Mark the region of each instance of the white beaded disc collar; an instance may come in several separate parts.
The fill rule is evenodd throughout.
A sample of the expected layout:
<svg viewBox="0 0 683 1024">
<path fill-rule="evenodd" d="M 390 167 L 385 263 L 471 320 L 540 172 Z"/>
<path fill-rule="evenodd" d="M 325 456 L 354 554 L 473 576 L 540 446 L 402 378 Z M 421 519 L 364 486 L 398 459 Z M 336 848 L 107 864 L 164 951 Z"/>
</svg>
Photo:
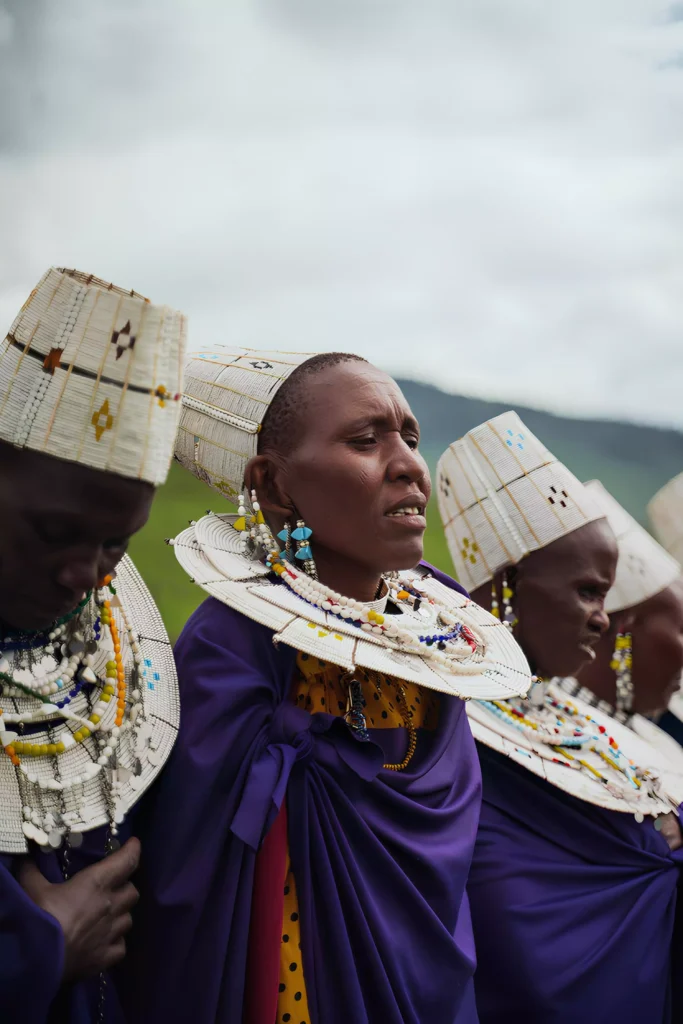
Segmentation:
<svg viewBox="0 0 683 1024">
<path fill-rule="evenodd" d="M 522 702 L 514 700 L 508 704 L 523 713 L 525 720 L 534 722 L 538 728 L 525 728 L 511 716 L 476 701 L 468 703 L 467 712 L 475 740 L 504 755 L 556 787 L 585 802 L 611 810 L 634 814 L 639 821 L 648 816 L 656 817 L 677 810 L 683 799 L 683 763 L 668 758 L 665 752 L 654 749 L 650 743 L 624 725 L 574 695 L 570 695 L 554 681 L 540 685 L 544 698 L 572 706 L 580 719 L 590 718 L 607 741 L 612 737 L 622 756 L 614 759 L 647 771 L 655 780 L 655 785 L 644 785 L 638 788 L 610 769 L 604 757 L 586 748 L 567 747 L 570 757 L 558 752 L 547 742 L 550 722 L 546 703 L 534 702 L 537 687 L 532 690 L 531 699 Z M 590 768 L 580 765 L 577 760 L 586 761 Z"/>
<path fill-rule="evenodd" d="M 22 757 L 18 768 L 0 749 L 0 854 L 25 854 L 29 837 L 40 843 L 50 826 L 58 832 L 62 822 L 68 825 L 71 846 L 75 846 L 81 834 L 112 822 L 112 800 L 117 825 L 157 777 L 170 753 L 179 727 L 179 698 L 177 676 L 170 641 L 153 599 L 131 560 L 125 556 L 117 568 L 111 611 L 122 639 L 121 654 L 127 682 L 124 719 L 114 757 L 103 758 L 96 730 L 81 742 L 73 743 L 73 731 L 81 721 L 88 725 L 89 705 L 85 689 L 72 699 L 65 712 L 53 710 L 53 704 L 40 704 L 41 699 L 5 686 L 1 702 L 4 728 L 16 730 L 15 722 L 30 720 L 35 730 L 20 737 L 37 746 L 62 742 L 67 749 L 58 756 Z M 105 675 L 106 652 L 103 647 L 93 655 L 92 670 L 100 681 Z M 137 651 L 125 640 L 127 621 L 134 632 Z M 13 676 L 17 676 L 18 656 L 6 655 Z M 101 720 L 105 727 L 117 708 L 114 700 Z M 139 690 L 130 687 L 134 667 Z M 27 830 L 27 820 L 35 826 Z"/>
<path fill-rule="evenodd" d="M 239 535 L 233 527 L 236 516 L 209 514 L 179 535 L 173 543 L 177 559 L 192 579 L 208 593 L 253 620 L 274 631 L 274 642 L 282 642 L 351 671 L 357 666 L 412 682 L 433 690 L 468 699 L 474 697 L 486 699 L 505 698 L 526 693 L 531 683 L 531 673 L 522 651 L 502 623 L 461 594 L 444 585 L 420 568 L 399 574 L 401 583 L 419 589 L 423 599 L 418 613 L 403 607 L 394 615 L 386 614 L 385 621 L 400 624 L 400 633 L 412 638 L 413 644 L 373 632 L 308 601 L 280 582 L 263 563 L 251 560 L 242 553 Z M 416 650 L 419 635 L 432 631 L 439 632 L 438 615 L 445 612 L 468 629 L 477 642 L 474 650 L 465 642 L 446 659 L 439 650 Z M 360 606 L 361 613 L 382 612 L 386 598 Z"/>
</svg>

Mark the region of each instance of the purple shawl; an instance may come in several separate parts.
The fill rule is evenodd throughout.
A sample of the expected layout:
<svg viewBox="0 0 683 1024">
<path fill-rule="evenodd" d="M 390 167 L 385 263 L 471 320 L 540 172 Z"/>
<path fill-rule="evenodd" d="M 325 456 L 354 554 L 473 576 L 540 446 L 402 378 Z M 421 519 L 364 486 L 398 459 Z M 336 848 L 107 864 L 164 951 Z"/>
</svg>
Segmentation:
<svg viewBox="0 0 683 1024">
<path fill-rule="evenodd" d="M 526 1024 L 575 1024 L 586 1020 L 624 1024 L 666 1024 L 680 1021 L 683 1006 L 670 984 L 680 983 L 683 963 L 674 932 L 678 879 L 683 850 L 672 854 L 650 819 L 639 825 L 632 815 L 599 809 L 560 791 L 506 758 L 478 744 L 483 776 L 483 807 L 469 886 L 478 962 L 475 984 L 481 1024 L 522 1021 Z"/>
<path fill-rule="evenodd" d="M 341 719 L 325 714 L 310 715 L 290 700 L 297 653 L 283 644 L 275 648 L 270 631 L 210 598 L 191 617 L 176 649 L 183 715 L 178 742 L 140 823 L 143 852 L 142 901 L 136 916 L 135 938 L 124 976 L 130 1024 L 162 1020 L 167 1024 L 241 1024 L 255 854 L 286 795 L 289 821 L 289 847 L 297 882 L 302 928 L 302 956 L 312 1024 L 477 1024 L 472 979 L 475 963 L 466 885 L 479 813 L 480 774 L 463 702 L 444 696 L 436 734 L 420 733 L 418 751 L 406 772 L 384 771 L 382 764 L 405 756 L 404 730 L 373 731 L 370 743 L 360 743 Z"/>
<path fill-rule="evenodd" d="M 36 906 L 19 885 L 14 876 L 20 861 L 19 857 L 0 855 L 0 991 L 4 1009 L 0 1019 L 17 1017 L 27 1024 L 92 1024 L 97 1018 L 99 991 L 98 978 L 61 987 L 64 954 L 64 943 L 61 929 L 56 919 Z M 105 843 L 105 829 L 99 829 L 84 836 L 83 846 L 70 854 L 74 872 L 102 857 Z M 43 874 L 50 882 L 59 883 L 64 879 L 55 853 L 38 853 L 36 859 Z M 107 985 L 104 1024 L 121 1024 L 122 1016 L 115 989 Z"/>
</svg>

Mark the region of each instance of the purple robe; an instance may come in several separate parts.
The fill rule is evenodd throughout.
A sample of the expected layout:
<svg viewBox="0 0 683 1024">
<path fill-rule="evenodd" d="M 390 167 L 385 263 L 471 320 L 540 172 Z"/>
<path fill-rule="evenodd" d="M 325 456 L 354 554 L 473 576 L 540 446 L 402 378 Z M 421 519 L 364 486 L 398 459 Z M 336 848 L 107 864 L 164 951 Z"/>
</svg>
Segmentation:
<svg viewBox="0 0 683 1024">
<path fill-rule="evenodd" d="M 296 652 L 284 644 L 273 646 L 271 631 L 209 598 L 190 619 L 176 649 L 182 704 L 180 736 L 153 798 L 142 810 L 139 833 L 143 843 L 142 901 L 136 915 L 133 945 L 123 971 L 129 1024 L 160 1020 L 167 1024 L 242 1024 L 255 855 L 283 800 L 287 798 L 289 848 L 296 880 L 302 927 L 302 959 L 312 1024 L 477 1024 L 472 978 L 475 962 L 466 885 L 479 814 L 480 773 L 463 701 L 444 696 L 436 733 L 421 732 L 416 753 L 407 770 L 396 773 L 381 767 L 405 756 L 405 730 L 371 730 L 371 743 L 358 741 L 342 719 L 323 713 L 311 715 L 291 702 Z"/>
<path fill-rule="evenodd" d="M 98 1020 L 99 980 L 95 978 L 66 986 L 61 985 L 64 957 L 64 943 L 61 928 L 57 920 L 34 904 L 14 878 L 21 858 L 8 855 L 0 855 L 0 997 L 6 1012 L 0 1015 L 0 1020 L 15 1018 L 29 1024 L 91 1024 Z M 74 872 L 100 858 L 104 850 L 105 830 L 99 829 L 84 836 L 83 847 L 71 852 L 71 862 Z M 35 859 L 43 874 L 50 882 L 61 883 L 64 879 L 55 853 L 39 853 Z M 107 985 L 104 1024 L 122 1024 L 122 1014 L 116 991 L 112 985 Z"/>
<path fill-rule="evenodd" d="M 478 962 L 475 984 L 481 1024 L 518 1021 L 528 1024 L 576 1024 L 581 1021 L 657 1024 L 682 1021 L 683 1006 L 674 987 L 681 981 L 683 963 L 675 932 L 676 899 L 683 849 L 672 854 L 650 818 L 639 825 L 632 815 L 600 809 L 570 796 L 485 746 L 478 744 L 483 774 L 483 806 L 469 886 Z"/>
</svg>

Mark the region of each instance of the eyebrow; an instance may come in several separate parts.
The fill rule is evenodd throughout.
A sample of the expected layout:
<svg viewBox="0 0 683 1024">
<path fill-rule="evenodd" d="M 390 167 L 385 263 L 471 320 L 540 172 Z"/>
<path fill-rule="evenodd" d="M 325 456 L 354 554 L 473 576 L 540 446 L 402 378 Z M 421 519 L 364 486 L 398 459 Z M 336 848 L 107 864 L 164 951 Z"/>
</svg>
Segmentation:
<svg viewBox="0 0 683 1024">
<path fill-rule="evenodd" d="M 375 427 L 382 427 L 393 426 L 393 417 L 382 415 L 359 418 L 352 422 L 345 425 L 343 429 L 345 433 L 352 433 L 361 430 L 370 426 Z M 401 430 L 408 429 L 413 430 L 419 435 L 420 431 L 418 422 L 413 415 L 406 415 L 403 419 Z"/>
</svg>

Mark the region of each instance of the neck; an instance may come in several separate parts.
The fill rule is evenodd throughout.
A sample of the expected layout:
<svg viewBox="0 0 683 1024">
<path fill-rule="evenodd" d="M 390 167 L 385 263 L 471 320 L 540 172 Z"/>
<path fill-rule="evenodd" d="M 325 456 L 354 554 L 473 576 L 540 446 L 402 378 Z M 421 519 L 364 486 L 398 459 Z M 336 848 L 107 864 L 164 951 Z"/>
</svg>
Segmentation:
<svg viewBox="0 0 683 1024">
<path fill-rule="evenodd" d="M 375 600 L 381 581 L 381 575 L 375 571 L 351 562 L 334 553 L 319 547 L 314 552 L 319 579 L 327 586 L 346 597 L 363 602 L 369 602 Z"/>
</svg>

